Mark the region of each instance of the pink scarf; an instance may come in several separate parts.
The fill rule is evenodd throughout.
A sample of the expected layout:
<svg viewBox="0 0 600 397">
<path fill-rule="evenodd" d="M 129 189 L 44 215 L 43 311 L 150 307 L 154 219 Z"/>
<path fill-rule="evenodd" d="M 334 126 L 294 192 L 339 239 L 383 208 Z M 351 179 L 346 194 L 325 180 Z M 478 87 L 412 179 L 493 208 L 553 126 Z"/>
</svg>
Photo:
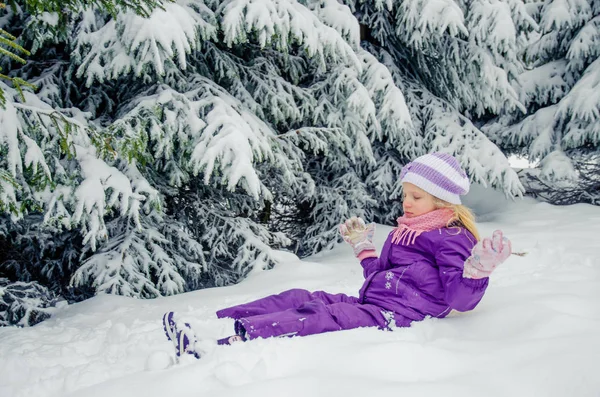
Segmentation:
<svg viewBox="0 0 600 397">
<path fill-rule="evenodd" d="M 404 216 L 397 218 L 398 227 L 394 229 L 394 233 L 392 239 L 392 243 L 396 244 L 409 245 L 413 244 L 418 236 L 423 232 L 442 228 L 447 226 L 449 221 L 454 215 L 454 211 L 448 208 L 441 208 L 416 217 L 410 218 Z"/>
</svg>

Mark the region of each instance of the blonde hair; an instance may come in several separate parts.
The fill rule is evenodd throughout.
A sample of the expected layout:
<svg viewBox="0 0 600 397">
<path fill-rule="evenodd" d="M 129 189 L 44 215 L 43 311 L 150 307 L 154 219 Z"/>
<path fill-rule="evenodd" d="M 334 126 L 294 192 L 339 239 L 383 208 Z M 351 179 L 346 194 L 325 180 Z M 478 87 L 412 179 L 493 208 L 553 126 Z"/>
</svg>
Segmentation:
<svg viewBox="0 0 600 397">
<path fill-rule="evenodd" d="M 470 232 L 471 232 L 478 242 L 480 239 L 480 235 L 477 229 L 475 221 L 475 217 L 471 210 L 467 207 L 463 205 L 457 204 L 453 204 L 440 199 L 434 197 L 435 201 L 434 201 L 437 208 L 449 208 L 454 212 L 454 216 L 448 221 L 448 226 L 456 226 L 456 223 L 458 223 Z"/>
</svg>

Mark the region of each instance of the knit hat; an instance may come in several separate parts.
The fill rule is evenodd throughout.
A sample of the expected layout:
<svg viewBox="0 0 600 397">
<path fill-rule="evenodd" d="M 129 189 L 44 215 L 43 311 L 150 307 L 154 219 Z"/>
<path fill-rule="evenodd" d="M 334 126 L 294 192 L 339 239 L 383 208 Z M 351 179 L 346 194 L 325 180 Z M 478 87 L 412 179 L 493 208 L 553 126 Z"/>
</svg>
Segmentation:
<svg viewBox="0 0 600 397">
<path fill-rule="evenodd" d="M 438 198 L 453 204 L 462 204 L 459 196 L 468 193 L 470 185 L 469 179 L 456 159 L 451 155 L 444 153 L 435 152 L 421 156 L 404 166 L 400 175 L 401 183 L 406 182 L 411 183 Z"/>
</svg>

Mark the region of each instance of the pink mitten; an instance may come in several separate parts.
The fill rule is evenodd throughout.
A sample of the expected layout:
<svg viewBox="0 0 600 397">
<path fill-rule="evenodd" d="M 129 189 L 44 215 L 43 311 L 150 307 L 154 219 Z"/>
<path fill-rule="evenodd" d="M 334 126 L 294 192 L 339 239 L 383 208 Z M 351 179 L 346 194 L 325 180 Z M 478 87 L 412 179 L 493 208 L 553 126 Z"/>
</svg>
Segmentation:
<svg viewBox="0 0 600 397">
<path fill-rule="evenodd" d="M 375 247 L 372 241 L 375 230 L 375 225 L 373 222 L 366 226 L 363 218 L 352 217 L 339 226 L 340 233 L 345 241 L 351 245 L 354 251 L 355 256 L 358 256 L 362 251 L 369 250 L 375 250 Z"/>
<path fill-rule="evenodd" d="M 478 279 L 488 277 L 496 267 L 505 261 L 511 255 L 511 241 L 504 237 L 500 230 L 496 230 L 493 234 L 492 239 L 486 238 L 479 242 L 473 247 L 471 256 L 466 261 L 464 265 L 463 277 L 467 278 Z"/>
</svg>

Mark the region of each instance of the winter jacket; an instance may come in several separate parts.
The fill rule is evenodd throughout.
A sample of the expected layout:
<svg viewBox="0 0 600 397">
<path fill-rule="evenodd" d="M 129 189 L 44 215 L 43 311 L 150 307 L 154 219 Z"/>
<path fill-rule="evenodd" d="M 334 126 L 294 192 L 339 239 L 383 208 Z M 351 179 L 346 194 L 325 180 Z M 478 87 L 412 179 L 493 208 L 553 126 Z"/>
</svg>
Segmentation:
<svg viewBox="0 0 600 397">
<path fill-rule="evenodd" d="M 384 244 L 380 257 L 367 258 L 361 261 L 364 272 L 365 280 L 358 297 L 329 293 L 321 291 L 311 292 L 300 289 L 292 289 L 251 302 L 219 310 L 216 315 L 220 318 L 227 317 L 235 319 L 235 332 L 250 339 L 278 336 L 301 336 L 360 327 L 376 327 L 389 330 L 392 323 L 399 327 L 407 327 L 414 321 L 423 320 L 426 316 L 445 317 L 453 309 L 464 311 L 473 309 L 481 299 L 488 284 L 488 279 L 467 279 L 462 277 L 464 263 L 475 243 L 474 235 L 462 228 L 443 228 L 421 233 L 412 245 L 401 245 L 392 243 L 392 232 Z"/>
<path fill-rule="evenodd" d="M 471 255 L 471 251 L 476 242 L 475 237 L 467 230 L 461 227 L 449 227 L 421 233 L 412 245 L 392 244 L 392 232 L 388 237 L 383 247 L 379 258 L 373 257 L 362 260 L 365 280 L 359 294 L 359 303 L 373 304 L 393 312 L 398 313 L 413 320 L 422 320 L 425 316 L 444 317 L 453 309 L 460 311 L 467 311 L 472 309 L 479 303 L 488 285 L 489 278 L 477 279 L 462 278 L 464 261 Z"/>
</svg>

